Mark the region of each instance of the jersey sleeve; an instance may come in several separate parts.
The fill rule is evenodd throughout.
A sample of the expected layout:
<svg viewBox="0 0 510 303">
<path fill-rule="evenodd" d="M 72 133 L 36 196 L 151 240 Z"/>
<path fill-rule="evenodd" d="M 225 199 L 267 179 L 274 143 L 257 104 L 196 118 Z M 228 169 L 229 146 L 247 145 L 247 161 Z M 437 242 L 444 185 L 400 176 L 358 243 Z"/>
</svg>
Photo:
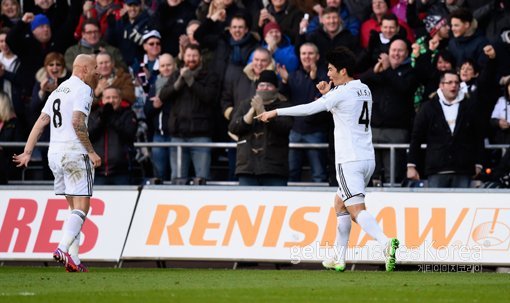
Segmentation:
<svg viewBox="0 0 510 303">
<path fill-rule="evenodd" d="M 52 103 L 53 99 L 51 95 L 47 98 L 47 99 L 43 108 L 41 111 L 41 112 L 46 114 L 50 116 L 51 116 L 52 112 L 53 112 L 52 107 Z"/>
<path fill-rule="evenodd" d="M 278 116 L 306 116 L 311 115 L 327 110 L 323 103 L 318 101 L 321 99 L 318 99 L 318 100 L 305 104 L 289 107 L 276 109 L 277 111 Z"/>
<path fill-rule="evenodd" d="M 92 90 L 90 87 L 86 86 L 79 90 L 79 91 L 77 95 L 75 96 L 73 104 L 73 112 L 75 111 L 79 111 L 84 113 L 84 114 L 88 116 L 89 115 L 92 102 Z"/>
<path fill-rule="evenodd" d="M 324 95 L 320 98 L 317 101 L 322 103 L 325 108 L 329 112 L 334 108 L 341 99 L 341 96 L 339 88 L 337 88 L 333 90 Z"/>
</svg>

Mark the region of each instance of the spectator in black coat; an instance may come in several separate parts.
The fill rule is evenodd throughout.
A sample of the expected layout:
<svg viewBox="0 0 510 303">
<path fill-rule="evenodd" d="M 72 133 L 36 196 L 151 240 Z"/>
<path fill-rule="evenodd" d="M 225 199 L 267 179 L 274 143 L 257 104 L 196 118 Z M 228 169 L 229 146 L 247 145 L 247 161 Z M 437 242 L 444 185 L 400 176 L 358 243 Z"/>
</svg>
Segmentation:
<svg viewBox="0 0 510 303">
<path fill-rule="evenodd" d="M 188 1 L 182 0 L 167 0 L 160 3 L 157 10 L 152 18 L 151 27 L 157 29 L 161 35 L 162 47 L 162 53 L 170 53 L 174 58 L 179 54 L 179 37 L 185 33 L 186 27 L 189 21 L 195 18 L 195 9 Z"/>
<path fill-rule="evenodd" d="M 18 120 L 14 111 L 13 105 L 8 95 L 2 91 L 0 91 L 0 142 L 24 142 L 23 135 L 19 127 Z M 8 180 L 12 180 L 16 171 L 11 158 L 13 154 L 19 154 L 21 148 L 9 148 L 0 146 L 0 184 L 7 184 Z"/>
<path fill-rule="evenodd" d="M 489 44 L 488 40 L 479 32 L 477 30 L 478 24 L 469 10 L 463 8 L 455 11 L 450 15 L 450 25 L 453 36 L 449 41 L 448 48 L 456 60 L 455 64 L 458 66 L 466 59 L 473 59 L 480 67 L 484 67 L 488 60 L 483 51 L 484 47 Z"/>
<path fill-rule="evenodd" d="M 292 126 L 292 117 L 278 117 L 267 124 L 253 118 L 263 112 L 291 105 L 284 97 L 278 94 L 278 81 L 276 75 L 273 71 L 263 71 L 257 82 L 256 94 L 250 98 L 242 101 L 236 110 L 229 125 L 229 131 L 238 136 L 236 170 L 240 185 L 261 186 L 286 186 L 288 177 L 289 132 Z"/>
<path fill-rule="evenodd" d="M 92 111 L 89 120 L 89 133 L 94 149 L 103 160 L 103 165 L 95 169 L 95 184 L 108 185 L 128 185 L 133 183 L 130 177 L 134 164 L 134 144 L 137 127 L 137 122 L 135 113 L 128 107 L 122 107 L 120 92 L 117 88 L 109 87 L 103 91 L 101 106 Z"/>
<path fill-rule="evenodd" d="M 379 62 L 370 70 L 360 76 L 360 80 L 371 88 L 373 99 L 372 118 L 371 122 L 373 143 L 408 143 L 410 131 L 414 114 L 413 96 L 417 86 L 417 78 L 410 64 L 409 51 L 409 42 L 398 37 L 390 43 L 389 55 L 382 53 Z M 376 169 L 374 174 L 375 178 L 380 178 L 384 182 L 390 181 L 390 150 L 376 150 Z M 405 170 L 405 150 L 397 150 L 395 166 L 395 180 L 398 184 L 404 178 Z"/>
<path fill-rule="evenodd" d="M 326 54 L 329 50 L 339 46 L 343 46 L 346 47 L 355 53 L 357 53 L 359 49 L 358 39 L 354 36 L 353 36 L 349 30 L 343 27 L 342 22 L 339 16 L 336 8 L 328 7 L 324 11 L 321 19 L 323 23 L 322 27 L 311 33 L 303 33 L 299 35 L 298 40 L 296 44 L 296 48 L 306 42 L 310 42 L 314 44 L 318 47 L 320 55 L 320 64 L 325 65 Z"/>
<path fill-rule="evenodd" d="M 421 151 L 420 144 L 427 144 L 425 163 L 425 167 L 422 171 L 427 178 L 429 187 L 450 187 L 465 188 L 469 187 L 472 177 L 480 174 L 482 167 L 483 143 L 481 122 L 479 116 L 479 107 L 475 99 L 471 98 L 460 90 L 460 80 L 455 71 L 447 71 L 442 75 L 437 95 L 423 105 L 416 117 L 411 138 L 407 168 L 407 178 L 414 180 L 419 180 L 420 176 L 416 167 L 417 160 Z"/>
<path fill-rule="evenodd" d="M 299 25 L 304 14 L 288 0 L 269 0 L 269 4 L 264 8 L 259 11 L 257 21 L 258 19 L 258 32 L 261 33 L 266 23 L 270 22 L 274 22 L 278 23 L 282 30 L 282 33 L 290 38 L 293 45 L 297 38 L 299 31 Z"/>
<path fill-rule="evenodd" d="M 184 55 L 184 65 L 178 72 L 174 72 L 167 83 L 162 88 L 159 96 L 163 103 L 170 103 L 170 110 L 168 122 L 168 129 L 172 142 L 188 142 L 203 143 L 212 141 L 213 119 L 213 111 L 215 107 L 215 98 L 218 85 L 216 74 L 208 71 L 201 63 L 200 51 L 198 46 L 190 44 L 186 47 Z M 192 162 L 195 173 L 195 182 L 201 184 L 210 177 L 211 147 L 191 147 L 182 149 L 182 158 L 178 159 L 177 154 L 177 148 L 171 148 L 171 156 L 172 180 L 188 178 L 190 165 Z"/>
<path fill-rule="evenodd" d="M 34 76 L 39 68 L 43 66 L 44 60 L 47 54 L 54 51 L 61 53 L 65 53 L 65 44 L 59 39 L 60 35 L 55 36 L 50 27 L 50 22 L 48 18 L 41 14 L 35 16 L 31 13 L 25 13 L 22 18 L 7 35 L 6 41 L 10 48 L 18 57 L 20 62 L 20 66 L 16 74 L 16 78 L 19 79 L 20 87 L 20 94 L 22 102 L 28 103 L 32 94 L 32 90 L 35 82 Z"/>
<path fill-rule="evenodd" d="M 16 0 L 1 0 L 0 17 L 0 28 L 12 28 L 15 24 L 21 20 L 21 11 L 19 2 Z"/>
<path fill-rule="evenodd" d="M 494 139 L 493 143 L 498 144 L 510 144 L 510 79 L 507 79 L 504 88 L 504 94 L 498 100 L 492 112 L 491 119 L 490 123 L 493 129 L 494 133 Z"/>
</svg>

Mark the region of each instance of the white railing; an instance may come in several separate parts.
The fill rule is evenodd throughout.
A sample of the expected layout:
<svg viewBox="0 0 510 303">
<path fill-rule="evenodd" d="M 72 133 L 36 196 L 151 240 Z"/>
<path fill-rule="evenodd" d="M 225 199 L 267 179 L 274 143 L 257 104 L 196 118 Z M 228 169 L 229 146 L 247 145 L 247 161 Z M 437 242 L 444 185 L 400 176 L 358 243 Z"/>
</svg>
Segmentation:
<svg viewBox="0 0 510 303">
<path fill-rule="evenodd" d="M 136 148 L 151 147 L 177 147 L 177 177 L 180 178 L 182 153 L 183 148 L 196 147 L 221 148 L 236 148 L 237 144 L 234 142 L 218 142 L 198 143 L 176 142 L 138 142 L 134 144 Z M 389 149 L 390 153 L 390 178 L 388 186 L 393 187 L 398 184 L 395 183 L 395 173 L 396 151 L 398 149 L 404 149 L 407 151 L 409 144 L 374 144 L 374 149 Z M 288 147 L 303 149 L 316 148 L 327 149 L 329 144 L 325 143 L 313 144 L 311 143 L 290 143 Z M 25 142 L 0 142 L 0 147 L 25 147 Z M 503 154 L 505 153 L 510 146 L 508 145 L 503 145 L 485 144 L 485 149 L 501 149 Z M 39 142 L 36 146 L 48 146 L 49 142 Z M 426 144 L 422 144 L 421 148 L 426 149 Z"/>
</svg>

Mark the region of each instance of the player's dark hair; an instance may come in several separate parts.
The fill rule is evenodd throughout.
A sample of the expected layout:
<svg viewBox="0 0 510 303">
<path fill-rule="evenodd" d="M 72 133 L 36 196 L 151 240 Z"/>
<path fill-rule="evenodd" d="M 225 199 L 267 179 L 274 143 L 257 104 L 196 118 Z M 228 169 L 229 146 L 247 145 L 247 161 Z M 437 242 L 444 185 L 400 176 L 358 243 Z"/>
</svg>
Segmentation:
<svg viewBox="0 0 510 303">
<path fill-rule="evenodd" d="M 338 71 L 344 68 L 346 69 L 348 76 L 352 76 L 355 71 L 356 61 L 356 57 L 352 51 L 345 47 L 341 46 L 334 49 L 330 51 L 326 54 L 326 58 L 327 62 L 334 66 Z"/>
</svg>

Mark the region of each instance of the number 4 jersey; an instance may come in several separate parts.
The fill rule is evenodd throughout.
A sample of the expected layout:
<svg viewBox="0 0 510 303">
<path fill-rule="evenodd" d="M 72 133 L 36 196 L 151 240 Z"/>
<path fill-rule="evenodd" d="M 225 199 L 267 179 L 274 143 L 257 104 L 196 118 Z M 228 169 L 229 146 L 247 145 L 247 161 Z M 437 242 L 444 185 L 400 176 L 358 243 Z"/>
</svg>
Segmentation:
<svg viewBox="0 0 510 303">
<path fill-rule="evenodd" d="M 87 117 L 85 123 L 87 124 L 92 102 L 92 89 L 80 79 L 76 76 L 72 76 L 62 83 L 51 93 L 46 102 L 42 112 L 49 115 L 51 128 L 49 153 L 72 153 L 87 154 L 86 150 L 81 143 L 77 136 L 72 123 L 73 112 L 78 111 L 84 113 Z"/>
<path fill-rule="evenodd" d="M 335 128 L 334 130 L 335 152 L 335 157 L 336 163 L 342 163 L 354 161 L 375 159 L 372 141 L 372 135 L 370 125 L 370 121 L 372 110 L 372 97 L 369 87 L 358 80 L 352 80 L 342 85 L 338 85 L 320 98 L 313 102 L 306 104 L 277 110 L 278 115 L 300 116 L 313 114 L 322 111 L 329 111 L 333 116 Z"/>
</svg>

